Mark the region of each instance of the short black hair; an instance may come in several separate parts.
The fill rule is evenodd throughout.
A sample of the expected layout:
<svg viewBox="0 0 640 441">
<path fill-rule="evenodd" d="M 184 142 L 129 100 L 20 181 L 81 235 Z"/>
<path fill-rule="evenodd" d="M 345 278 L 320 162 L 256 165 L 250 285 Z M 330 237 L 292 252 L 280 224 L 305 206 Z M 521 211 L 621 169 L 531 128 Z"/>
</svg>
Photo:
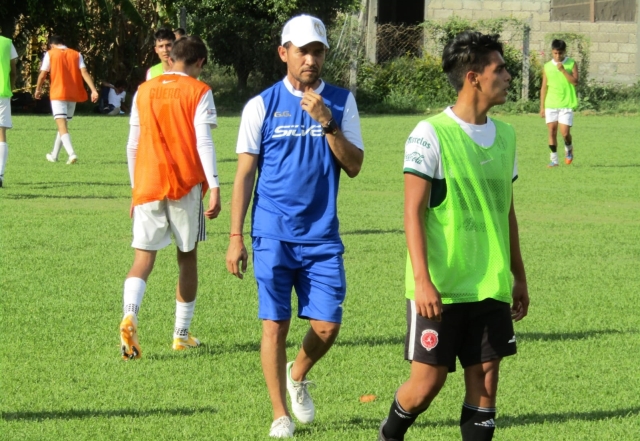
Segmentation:
<svg viewBox="0 0 640 441">
<path fill-rule="evenodd" d="M 127 82 L 123 79 L 119 79 L 114 83 L 114 87 L 117 88 L 123 88 L 127 86 Z"/>
<path fill-rule="evenodd" d="M 204 59 L 203 66 L 207 61 L 208 51 L 206 46 L 200 37 L 194 36 L 187 36 L 189 37 L 184 37 L 176 41 L 172 48 L 170 57 L 174 62 L 179 61 L 183 62 L 187 65 L 194 65 L 199 59 Z"/>
<path fill-rule="evenodd" d="M 165 28 L 159 28 L 154 34 L 154 41 L 156 42 L 162 40 L 166 40 L 175 41 L 175 35 L 171 29 Z"/>
<path fill-rule="evenodd" d="M 177 34 L 181 36 L 182 37 L 186 35 L 186 30 L 183 28 L 180 27 L 174 30 L 174 34 Z"/>
<path fill-rule="evenodd" d="M 553 50 L 565 51 L 566 49 L 566 43 L 564 40 L 558 39 L 554 39 L 551 44 L 552 51 Z"/>
<path fill-rule="evenodd" d="M 65 45 L 64 40 L 62 36 L 55 34 L 50 36 L 48 41 L 50 45 L 54 44 L 57 45 Z"/>
<path fill-rule="evenodd" d="M 460 33 L 447 43 L 444 49 L 442 59 L 442 67 L 454 89 L 458 92 L 462 89 L 464 82 L 464 78 L 469 71 L 481 73 L 490 62 L 490 54 L 495 51 L 503 55 L 503 47 L 498 34 L 489 35 L 474 31 L 465 31 Z"/>
</svg>

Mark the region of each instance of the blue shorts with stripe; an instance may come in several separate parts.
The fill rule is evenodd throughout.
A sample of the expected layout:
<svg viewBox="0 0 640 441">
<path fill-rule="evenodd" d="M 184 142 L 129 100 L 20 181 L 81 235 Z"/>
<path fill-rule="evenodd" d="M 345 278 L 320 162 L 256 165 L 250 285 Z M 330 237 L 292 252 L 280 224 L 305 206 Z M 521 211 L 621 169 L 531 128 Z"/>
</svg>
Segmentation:
<svg viewBox="0 0 640 441">
<path fill-rule="evenodd" d="M 298 299 L 298 317 L 337 323 L 341 323 L 343 310 L 342 306 L 346 293 L 346 283 L 343 259 L 344 247 L 342 243 L 307 244 L 285 242 L 267 238 L 255 237 L 252 241 L 254 272 L 258 287 L 259 308 L 258 315 L 259 319 L 276 320 L 289 320 L 292 314 L 291 299 L 292 289 L 295 289 Z"/>
</svg>

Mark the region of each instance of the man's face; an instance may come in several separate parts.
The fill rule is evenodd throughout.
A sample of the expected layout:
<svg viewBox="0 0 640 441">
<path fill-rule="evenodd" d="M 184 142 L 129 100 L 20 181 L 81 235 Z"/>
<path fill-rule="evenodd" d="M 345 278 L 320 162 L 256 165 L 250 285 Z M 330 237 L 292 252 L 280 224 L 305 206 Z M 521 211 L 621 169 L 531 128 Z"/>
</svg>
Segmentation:
<svg viewBox="0 0 640 441">
<path fill-rule="evenodd" d="M 563 61 L 565 57 L 565 50 L 553 49 L 552 50 L 552 56 L 554 61 L 558 63 Z"/>
<path fill-rule="evenodd" d="M 476 77 L 481 93 L 483 94 L 491 105 L 498 105 L 506 102 L 508 91 L 510 86 L 511 76 L 506 69 L 505 61 L 498 51 L 493 51 L 490 55 L 490 63 L 484 69 L 482 73 L 478 73 Z"/>
<path fill-rule="evenodd" d="M 169 60 L 169 56 L 173 45 L 173 41 L 169 40 L 156 40 L 155 45 L 155 51 L 158 55 L 161 61 L 166 62 Z"/>
<path fill-rule="evenodd" d="M 301 47 L 290 44 L 288 48 L 281 46 L 279 50 L 280 59 L 287 64 L 288 74 L 301 83 L 310 86 L 316 84 L 320 77 L 326 54 L 326 49 L 323 43 L 319 42 L 313 42 Z"/>
</svg>

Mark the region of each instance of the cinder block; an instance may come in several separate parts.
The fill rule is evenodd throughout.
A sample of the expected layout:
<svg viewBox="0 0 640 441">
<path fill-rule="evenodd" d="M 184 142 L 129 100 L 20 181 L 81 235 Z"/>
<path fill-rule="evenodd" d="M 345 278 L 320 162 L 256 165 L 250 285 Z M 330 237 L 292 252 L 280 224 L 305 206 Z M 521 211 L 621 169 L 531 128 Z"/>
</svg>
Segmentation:
<svg viewBox="0 0 640 441">
<path fill-rule="evenodd" d="M 442 9 L 443 7 L 443 0 L 431 0 L 429 3 L 429 9 Z"/>
<path fill-rule="evenodd" d="M 598 43 L 597 51 L 599 52 L 603 52 L 614 53 L 618 52 L 618 43 Z M 596 49 L 592 49 L 593 52 L 596 52 Z"/>
<path fill-rule="evenodd" d="M 623 44 L 619 44 L 619 52 L 622 53 L 633 54 L 637 53 L 638 49 L 638 48 L 637 44 L 625 43 Z"/>
<path fill-rule="evenodd" d="M 600 32 L 623 33 L 636 33 L 638 28 L 638 24 L 632 24 L 609 22 L 599 22 L 598 28 Z"/>
<path fill-rule="evenodd" d="M 601 42 L 606 43 L 610 42 L 610 38 L 609 40 L 611 34 L 607 33 L 595 32 L 588 34 L 589 38 L 592 42 L 597 43 Z"/>
<path fill-rule="evenodd" d="M 482 3 L 484 2 L 477 0 L 463 0 L 463 9 L 468 9 L 475 10 L 482 9 Z"/>
<path fill-rule="evenodd" d="M 628 42 L 633 44 L 638 42 L 637 38 L 637 34 L 635 33 L 633 33 L 628 35 L 628 38 L 629 36 Z"/>
<path fill-rule="evenodd" d="M 442 9 L 437 9 L 433 11 L 433 18 L 436 19 L 446 19 L 453 15 L 454 15 L 454 11 L 450 10 Z"/>
<path fill-rule="evenodd" d="M 545 11 L 538 12 L 536 16 L 536 20 L 540 22 L 549 22 L 551 21 L 550 16 L 550 12 L 545 10 Z"/>
<path fill-rule="evenodd" d="M 571 32 L 575 33 L 576 32 L 580 32 L 580 23 L 574 22 L 561 22 L 561 26 L 560 28 L 562 32 Z"/>
<path fill-rule="evenodd" d="M 444 0 L 443 4 L 443 8 L 447 9 L 451 9 L 455 11 L 458 11 L 462 9 L 462 4 L 463 6 L 462 0 Z"/>
<path fill-rule="evenodd" d="M 579 24 L 579 31 L 583 33 L 589 33 L 591 37 L 593 34 L 598 33 L 598 29 L 599 25 L 597 23 L 581 22 Z"/>
<path fill-rule="evenodd" d="M 627 53 L 623 53 L 617 52 L 619 53 L 611 53 L 610 56 L 610 60 L 611 62 L 620 63 L 628 63 L 628 55 Z"/>
<path fill-rule="evenodd" d="M 632 63 L 622 63 L 617 65 L 617 73 L 620 74 L 627 74 L 627 75 L 636 73 L 636 68 L 635 63 L 631 64 Z"/>
<path fill-rule="evenodd" d="M 483 3 L 483 10 L 501 10 L 502 8 L 502 4 L 500 1 L 492 0 L 485 0 Z"/>
<path fill-rule="evenodd" d="M 636 64 L 637 54 L 629 54 L 629 62 L 632 63 Z"/>
<path fill-rule="evenodd" d="M 513 11 L 521 11 L 522 9 L 522 2 L 520 1 L 503 1 L 502 4 L 502 9 L 504 12 Z"/>
<path fill-rule="evenodd" d="M 542 9 L 542 3 L 534 1 L 523 1 L 522 4 L 522 9 L 526 11 L 541 11 Z"/>
<path fill-rule="evenodd" d="M 545 23 L 540 23 L 540 30 L 547 33 L 556 32 L 560 31 L 560 23 L 558 22 L 549 22 Z"/>
<path fill-rule="evenodd" d="M 534 21 L 532 13 L 527 11 L 512 11 L 507 14 L 511 17 L 522 20 L 526 21 L 531 20 L 532 22 Z"/>
<path fill-rule="evenodd" d="M 493 11 L 489 10 L 473 10 L 473 14 L 472 15 L 473 19 L 478 20 L 486 19 L 490 19 L 494 17 Z"/>
<path fill-rule="evenodd" d="M 609 34 L 610 42 L 623 43 L 627 43 L 628 41 L 628 34 L 620 33 L 611 33 Z"/>
</svg>

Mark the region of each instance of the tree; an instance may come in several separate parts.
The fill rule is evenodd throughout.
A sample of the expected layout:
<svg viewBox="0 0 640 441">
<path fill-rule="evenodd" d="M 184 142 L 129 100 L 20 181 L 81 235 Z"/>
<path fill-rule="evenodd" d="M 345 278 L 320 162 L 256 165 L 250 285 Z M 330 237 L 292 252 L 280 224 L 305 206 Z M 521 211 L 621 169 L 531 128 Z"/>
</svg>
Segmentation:
<svg viewBox="0 0 640 441">
<path fill-rule="evenodd" d="M 282 67 L 276 52 L 282 27 L 289 18 L 300 13 L 305 13 L 319 17 L 327 27 L 332 24 L 338 12 L 353 10 L 358 4 L 359 0 L 181 0 L 180 5 L 185 6 L 193 19 L 193 33 L 200 36 L 207 41 L 212 59 L 219 65 L 232 69 L 236 74 L 238 82 L 238 88 L 241 93 L 246 90 L 250 73 L 259 73 L 265 83 L 273 82 L 282 76 Z"/>
</svg>

